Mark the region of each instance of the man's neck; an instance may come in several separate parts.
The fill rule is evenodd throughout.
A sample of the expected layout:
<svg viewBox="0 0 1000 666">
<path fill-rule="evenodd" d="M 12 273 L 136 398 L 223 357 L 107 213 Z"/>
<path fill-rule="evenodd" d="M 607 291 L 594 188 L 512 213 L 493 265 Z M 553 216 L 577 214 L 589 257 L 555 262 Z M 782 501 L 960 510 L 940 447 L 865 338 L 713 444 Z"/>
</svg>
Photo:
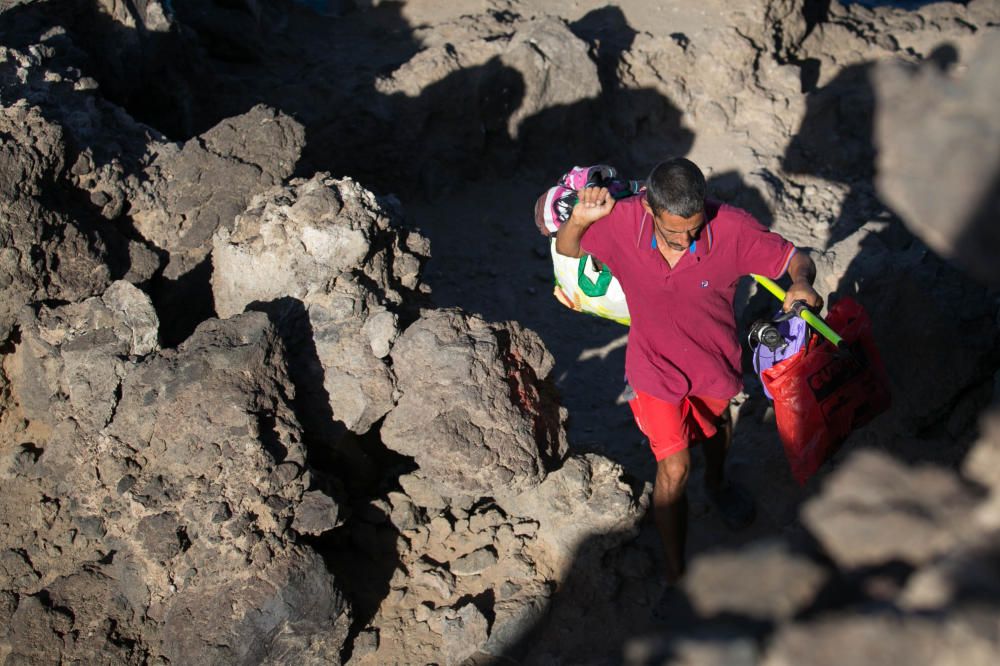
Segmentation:
<svg viewBox="0 0 1000 666">
<path fill-rule="evenodd" d="M 658 249 L 661 255 L 668 264 L 671 269 L 673 269 L 681 259 L 686 251 L 685 249 L 677 250 L 669 247 L 666 243 L 658 244 Z"/>
</svg>

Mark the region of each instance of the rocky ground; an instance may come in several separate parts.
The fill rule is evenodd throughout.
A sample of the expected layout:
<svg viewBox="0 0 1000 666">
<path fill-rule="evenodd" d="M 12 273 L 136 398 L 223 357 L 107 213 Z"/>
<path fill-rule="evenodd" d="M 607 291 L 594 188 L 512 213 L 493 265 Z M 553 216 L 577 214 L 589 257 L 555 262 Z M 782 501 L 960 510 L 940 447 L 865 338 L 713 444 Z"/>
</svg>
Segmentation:
<svg viewBox="0 0 1000 666">
<path fill-rule="evenodd" d="M 247 2 L 40 0 L 0 3 L 0 527 L 0 661 L 7 663 L 649 664 L 995 663 L 1000 652 L 1000 485 L 995 378 L 1000 362 L 996 265 L 1000 118 L 997 114 L 1000 8 L 993 0 L 874 7 L 807 0 L 679 3 L 506 0 Z M 772 411 L 751 372 L 732 409 L 738 421 L 729 472 L 754 492 L 759 518 L 747 531 L 729 532 L 693 482 L 690 565 L 682 590 L 662 597 L 658 539 L 647 515 L 653 462 L 620 397 L 626 328 L 565 310 L 552 297 L 548 246 L 530 221 L 534 199 L 569 165 L 607 162 L 638 178 L 665 155 L 686 155 L 704 167 L 714 196 L 751 210 L 764 223 L 814 253 L 821 293 L 854 296 L 868 308 L 892 383 L 893 408 L 850 438 L 804 489 L 794 484 L 776 436 Z M 735 304 L 743 327 L 776 305 L 747 282 Z"/>
</svg>

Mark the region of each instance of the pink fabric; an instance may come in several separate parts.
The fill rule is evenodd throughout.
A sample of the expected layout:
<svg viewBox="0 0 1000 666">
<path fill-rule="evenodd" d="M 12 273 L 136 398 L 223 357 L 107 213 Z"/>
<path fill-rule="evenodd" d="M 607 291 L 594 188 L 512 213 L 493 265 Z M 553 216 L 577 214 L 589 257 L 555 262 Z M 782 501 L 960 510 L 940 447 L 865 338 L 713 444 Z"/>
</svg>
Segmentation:
<svg viewBox="0 0 1000 666">
<path fill-rule="evenodd" d="M 732 303 L 739 278 L 752 272 L 776 279 L 784 273 L 796 248 L 780 236 L 769 231 L 744 210 L 707 200 L 705 209 L 710 222 L 672 270 L 652 243 L 653 225 L 638 196 L 619 201 L 610 214 L 592 225 L 582 237 L 582 249 L 607 264 L 620 282 L 628 302 L 631 324 L 626 354 L 626 375 L 631 386 L 667 402 L 679 403 L 688 395 L 727 399 L 742 390 L 740 349 Z"/>
</svg>

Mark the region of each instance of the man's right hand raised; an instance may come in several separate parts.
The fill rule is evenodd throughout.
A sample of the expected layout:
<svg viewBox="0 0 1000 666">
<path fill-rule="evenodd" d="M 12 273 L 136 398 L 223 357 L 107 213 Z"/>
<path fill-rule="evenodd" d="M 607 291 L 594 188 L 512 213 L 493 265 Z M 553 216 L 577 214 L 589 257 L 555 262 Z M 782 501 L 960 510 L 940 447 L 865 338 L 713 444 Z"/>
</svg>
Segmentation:
<svg viewBox="0 0 1000 666">
<path fill-rule="evenodd" d="M 609 214 L 613 208 L 616 202 L 605 187 L 588 187 L 577 191 L 578 202 L 573 208 L 569 222 L 587 228 L 593 223 Z"/>
<path fill-rule="evenodd" d="M 583 254 L 580 245 L 580 239 L 588 228 L 595 222 L 609 214 L 616 202 L 605 187 L 591 187 L 578 190 L 578 201 L 575 205 L 567 222 L 559 227 L 556 237 L 556 251 L 564 256 L 579 257 Z"/>
</svg>

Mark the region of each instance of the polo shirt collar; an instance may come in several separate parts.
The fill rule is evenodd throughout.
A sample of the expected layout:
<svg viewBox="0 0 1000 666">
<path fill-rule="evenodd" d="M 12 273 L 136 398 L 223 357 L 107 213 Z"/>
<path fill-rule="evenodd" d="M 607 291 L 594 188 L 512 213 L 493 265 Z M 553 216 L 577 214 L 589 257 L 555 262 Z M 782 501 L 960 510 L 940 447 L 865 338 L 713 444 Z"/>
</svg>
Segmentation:
<svg viewBox="0 0 1000 666">
<path fill-rule="evenodd" d="M 688 251 L 689 253 L 700 257 L 705 256 L 712 250 L 713 243 L 712 220 L 707 220 L 702 232 L 697 239 L 693 240 L 689 246 Z M 657 239 L 655 233 L 655 226 L 650 222 L 650 248 L 654 250 L 658 250 Z M 644 212 L 644 215 L 649 216 L 649 214 Z M 708 215 L 706 210 L 706 216 Z"/>
</svg>

